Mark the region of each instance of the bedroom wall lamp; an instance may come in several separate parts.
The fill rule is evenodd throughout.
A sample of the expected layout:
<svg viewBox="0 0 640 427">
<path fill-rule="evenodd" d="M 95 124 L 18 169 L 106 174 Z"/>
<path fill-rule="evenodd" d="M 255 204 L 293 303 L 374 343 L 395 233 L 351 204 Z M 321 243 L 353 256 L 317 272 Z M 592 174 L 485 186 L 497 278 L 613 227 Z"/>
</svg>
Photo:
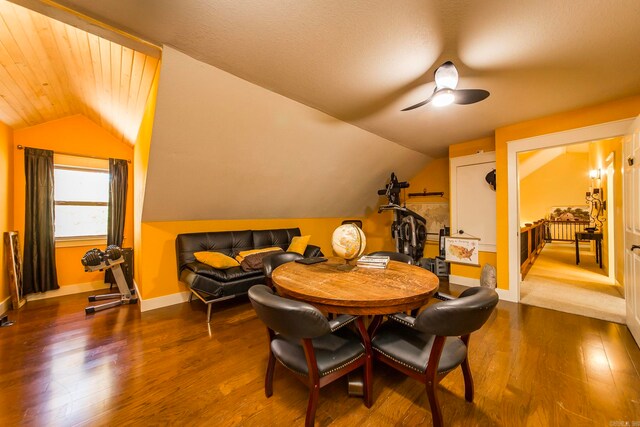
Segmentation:
<svg viewBox="0 0 640 427">
<path fill-rule="evenodd" d="M 590 178 L 593 179 L 600 179 L 601 177 L 601 171 L 598 167 L 597 169 L 590 170 L 589 175 Z"/>
</svg>

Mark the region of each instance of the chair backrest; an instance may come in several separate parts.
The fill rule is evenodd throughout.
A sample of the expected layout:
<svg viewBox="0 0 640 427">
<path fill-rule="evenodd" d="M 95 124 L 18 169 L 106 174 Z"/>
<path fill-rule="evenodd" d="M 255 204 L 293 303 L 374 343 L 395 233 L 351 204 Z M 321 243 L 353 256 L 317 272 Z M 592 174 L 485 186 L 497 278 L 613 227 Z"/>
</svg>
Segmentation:
<svg viewBox="0 0 640 427">
<path fill-rule="evenodd" d="M 327 334 L 331 332 L 331 328 L 327 319 L 318 309 L 309 304 L 280 297 L 274 294 L 272 290 L 268 287 L 263 285 L 255 285 L 249 289 L 248 295 L 252 305 L 257 314 L 260 319 L 267 327 L 276 332 L 294 339 L 309 338 L 313 338 Z"/>
<path fill-rule="evenodd" d="M 376 251 L 367 255 L 378 256 L 389 256 L 390 260 L 397 261 L 409 264 L 413 264 L 413 260 L 411 256 L 406 254 L 396 252 L 388 251 Z"/>
<path fill-rule="evenodd" d="M 499 299 L 497 294 L 493 289 L 481 287 L 473 287 L 466 290 L 456 299 L 433 304 L 424 309 L 416 318 L 415 328 L 426 333 L 442 336 L 460 336 L 467 335 L 481 328 L 488 318 L 497 304 Z"/>
<path fill-rule="evenodd" d="M 266 278 L 271 278 L 273 270 L 279 266 L 286 263 L 295 261 L 295 260 L 304 258 L 302 255 L 294 252 L 284 252 L 282 253 L 277 253 L 266 256 L 263 259 L 263 272 Z"/>
</svg>

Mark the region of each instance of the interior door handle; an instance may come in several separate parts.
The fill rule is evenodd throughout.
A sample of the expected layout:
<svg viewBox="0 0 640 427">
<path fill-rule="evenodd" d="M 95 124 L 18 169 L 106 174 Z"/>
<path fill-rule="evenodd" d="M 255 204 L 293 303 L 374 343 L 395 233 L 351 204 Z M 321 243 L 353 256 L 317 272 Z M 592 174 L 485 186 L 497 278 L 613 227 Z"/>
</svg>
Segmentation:
<svg viewBox="0 0 640 427">
<path fill-rule="evenodd" d="M 636 249 L 640 249 L 640 245 L 632 245 L 631 247 L 631 251 L 635 250 Z"/>
</svg>

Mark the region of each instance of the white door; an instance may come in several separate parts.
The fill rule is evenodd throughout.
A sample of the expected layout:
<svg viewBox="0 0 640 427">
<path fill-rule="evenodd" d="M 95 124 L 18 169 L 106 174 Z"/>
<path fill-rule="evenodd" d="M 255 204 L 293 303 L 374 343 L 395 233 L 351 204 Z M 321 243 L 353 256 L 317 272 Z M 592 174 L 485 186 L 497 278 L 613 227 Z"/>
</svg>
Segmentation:
<svg viewBox="0 0 640 427">
<path fill-rule="evenodd" d="M 495 152 L 489 152 L 453 158 L 450 160 L 451 220 L 451 235 L 460 234 L 469 237 L 475 237 L 480 239 L 479 251 L 488 252 L 496 252 L 496 193 L 486 181 L 486 175 L 496 168 Z"/>
<path fill-rule="evenodd" d="M 625 281 L 624 285 L 627 310 L 627 324 L 636 341 L 640 346 L 640 116 L 637 117 L 629 133 L 625 136 L 624 145 L 623 171 L 624 177 L 624 207 L 625 213 L 624 220 L 625 240 L 624 257 Z"/>
</svg>

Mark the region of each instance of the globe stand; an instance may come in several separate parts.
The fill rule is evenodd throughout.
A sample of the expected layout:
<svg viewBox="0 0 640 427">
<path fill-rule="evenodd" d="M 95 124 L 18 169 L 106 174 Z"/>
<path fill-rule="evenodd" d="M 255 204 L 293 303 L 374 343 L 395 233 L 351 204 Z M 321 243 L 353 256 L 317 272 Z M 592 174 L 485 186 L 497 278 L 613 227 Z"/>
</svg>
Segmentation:
<svg viewBox="0 0 640 427">
<path fill-rule="evenodd" d="M 337 267 L 337 270 L 342 271 L 350 271 L 354 270 L 357 266 L 355 263 L 356 262 L 354 258 L 353 260 L 345 260 L 346 262 L 346 264 L 342 264 Z M 353 263 L 355 264 L 351 264 L 351 262 L 355 262 Z"/>
</svg>

